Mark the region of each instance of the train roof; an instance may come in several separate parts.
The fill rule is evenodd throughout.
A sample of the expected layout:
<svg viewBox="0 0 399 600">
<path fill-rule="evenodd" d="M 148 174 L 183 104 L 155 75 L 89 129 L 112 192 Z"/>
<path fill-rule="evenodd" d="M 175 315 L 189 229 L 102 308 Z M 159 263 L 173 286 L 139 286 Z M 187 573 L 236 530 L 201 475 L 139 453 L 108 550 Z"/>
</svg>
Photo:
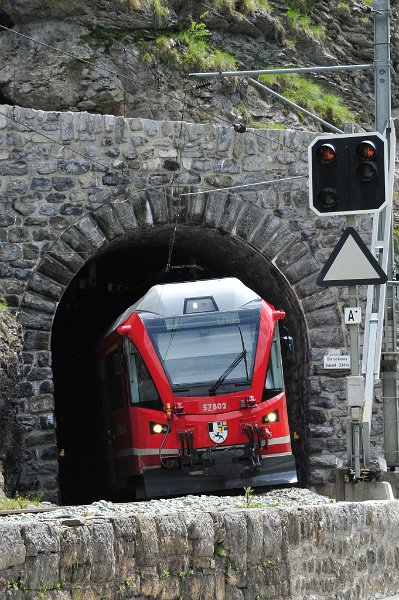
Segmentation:
<svg viewBox="0 0 399 600">
<path fill-rule="evenodd" d="M 215 302 L 218 310 L 222 312 L 240 309 L 250 303 L 261 299 L 258 295 L 247 287 L 237 278 L 216 279 L 164 284 L 156 285 L 150 288 L 146 294 L 124 312 L 113 324 L 107 334 L 114 330 L 121 324 L 135 311 L 142 313 L 149 313 L 155 316 L 163 317 L 177 316 L 185 314 L 185 304 L 187 299 L 204 298 L 211 297 Z"/>
</svg>

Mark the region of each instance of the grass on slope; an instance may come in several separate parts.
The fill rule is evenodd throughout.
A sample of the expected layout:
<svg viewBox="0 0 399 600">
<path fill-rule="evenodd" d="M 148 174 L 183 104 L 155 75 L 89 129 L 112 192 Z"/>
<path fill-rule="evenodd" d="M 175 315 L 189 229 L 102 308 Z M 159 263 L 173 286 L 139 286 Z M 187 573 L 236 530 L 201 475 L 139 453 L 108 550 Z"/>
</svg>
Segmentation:
<svg viewBox="0 0 399 600">
<path fill-rule="evenodd" d="M 295 103 L 320 117 L 338 126 L 342 126 L 346 122 L 353 122 L 355 119 L 353 114 L 339 97 L 331 93 L 326 92 L 320 85 L 296 73 L 283 75 L 260 75 L 259 80 L 266 85 L 277 91 L 285 97 Z"/>
</svg>

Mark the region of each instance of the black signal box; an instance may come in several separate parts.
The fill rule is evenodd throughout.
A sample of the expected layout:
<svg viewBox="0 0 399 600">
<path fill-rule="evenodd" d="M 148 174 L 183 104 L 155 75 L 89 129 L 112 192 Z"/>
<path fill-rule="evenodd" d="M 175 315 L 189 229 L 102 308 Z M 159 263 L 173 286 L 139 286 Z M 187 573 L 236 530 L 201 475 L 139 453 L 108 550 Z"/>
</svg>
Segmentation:
<svg viewBox="0 0 399 600">
<path fill-rule="evenodd" d="M 375 132 L 370 134 L 346 134 L 334 136 L 325 136 L 317 137 L 309 147 L 308 153 L 309 159 L 309 193 L 310 208 L 318 215 L 338 215 L 368 213 L 380 210 L 386 204 L 387 171 L 386 141 L 379 133 Z"/>
</svg>

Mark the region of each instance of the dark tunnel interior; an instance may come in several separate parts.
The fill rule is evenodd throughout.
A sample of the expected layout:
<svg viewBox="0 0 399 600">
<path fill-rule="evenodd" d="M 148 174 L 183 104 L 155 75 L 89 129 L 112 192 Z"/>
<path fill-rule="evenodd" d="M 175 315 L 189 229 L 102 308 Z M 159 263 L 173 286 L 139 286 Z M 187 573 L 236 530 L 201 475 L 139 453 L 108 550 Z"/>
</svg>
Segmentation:
<svg viewBox="0 0 399 600">
<path fill-rule="evenodd" d="M 305 485 L 303 463 L 305 441 L 305 395 L 303 387 L 308 362 L 304 319 L 292 290 L 288 283 L 263 255 L 237 239 L 203 228 L 180 227 L 174 232 L 172 228 L 152 228 L 111 246 L 88 261 L 67 288 L 57 310 L 52 333 L 52 347 L 61 497 L 62 504 L 88 503 L 102 498 L 115 499 L 107 485 L 107 463 L 105 453 L 106 434 L 96 382 L 95 347 L 105 330 L 119 314 L 141 297 L 153 284 L 230 276 L 236 277 L 276 307 L 286 311 L 285 327 L 294 339 L 295 356 L 286 358 L 284 364 L 291 431 L 299 433 L 299 441 L 294 443 L 293 449 L 296 455 L 300 484 Z M 171 240 L 175 241 L 170 253 Z"/>
</svg>

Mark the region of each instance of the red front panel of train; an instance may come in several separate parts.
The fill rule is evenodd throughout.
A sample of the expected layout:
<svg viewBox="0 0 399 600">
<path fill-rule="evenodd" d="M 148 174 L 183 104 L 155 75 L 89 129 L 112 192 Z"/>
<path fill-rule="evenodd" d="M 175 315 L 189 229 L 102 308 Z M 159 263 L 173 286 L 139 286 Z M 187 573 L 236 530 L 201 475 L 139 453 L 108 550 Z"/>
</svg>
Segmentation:
<svg viewBox="0 0 399 600">
<path fill-rule="evenodd" d="M 162 445 L 162 457 L 171 461 L 176 457 L 176 466 L 189 436 L 193 448 L 197 450 L 242 446 L 249 443 L 248 426 L 256 428 L 257 436 L 261 435 L 261 455 L 266 456 L 291 454 L 290 436 L 284 391 L 269 392 L 269 398 L 265 399 L 265 381 L 273 342 L 276 319 L 270 306 L 263 302 L 259 309 L 201 316 L 195 318 L 175 317 L 168 319 L 142 319 L 135 312 L 126 323 L 124 332 L 133 343 L 135 348 L 147 367 L 162 402 L 158 409 L 146 408 L 143 403 L 135 405 L 132 398 L 129 407 L 113 414 L 112 427 L 113 446 L 118 479 L 141 473 L 147 467 L 160 466 L 160 449 Z M 195 357 L 189 355 L 198 340 L 198 348 Z M 269 422 L 266 416 L 274 412 L 275 422 Z M 126 373 L 124 386 L 130 388 Z M 154 434 L 154 425 L 163 430 Z"/>
</svg>

